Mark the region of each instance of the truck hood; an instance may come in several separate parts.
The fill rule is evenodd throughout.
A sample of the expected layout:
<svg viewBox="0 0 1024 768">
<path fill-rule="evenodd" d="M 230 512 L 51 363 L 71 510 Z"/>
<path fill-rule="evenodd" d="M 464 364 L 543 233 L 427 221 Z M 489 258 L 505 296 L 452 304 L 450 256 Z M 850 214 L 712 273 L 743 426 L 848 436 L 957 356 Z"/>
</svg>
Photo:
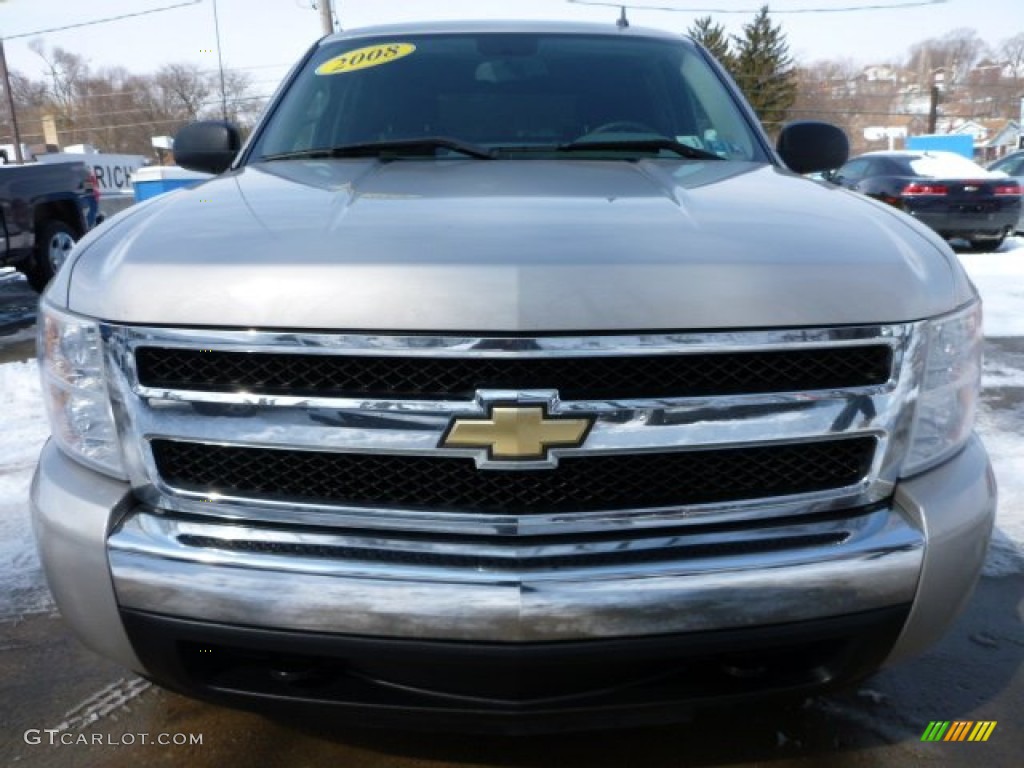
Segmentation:
<svg viewBox="0 0 1024 768">
<path fill-rule="evenodd" d="M 66 289 L 69 309 L 113 322 L 202 326 L 350 330 L 522 332 L 737 328 L 902 322 L 942 314 L 969 299 L 973 292 L 947 245 L 907 217 L 866 198 L 761 164 L 716 161 L 432 160 L 292 160 L 249 166 L 192 189 L 165 195 L 111 220 L 81 247 Z"/>
</svg>

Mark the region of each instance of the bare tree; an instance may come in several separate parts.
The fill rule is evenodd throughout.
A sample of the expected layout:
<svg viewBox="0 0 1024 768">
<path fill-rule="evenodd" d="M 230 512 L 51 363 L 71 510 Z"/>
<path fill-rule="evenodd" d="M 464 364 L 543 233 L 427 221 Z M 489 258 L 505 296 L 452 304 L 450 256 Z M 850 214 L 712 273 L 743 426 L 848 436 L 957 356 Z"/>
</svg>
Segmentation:
<svg viewBox="0 0 1024 768">
<path fill-rule="evenodd" d="M 176 63 L 164 65 L 153 77 L 155 96 L 168 116 L 179 115 L 186 120 L 197 120 L 213 93 L 211 78 L 202 72 L 199 67 L 193 64 Z"/>
<path fill-rule="evenodd" d="M 177 63 L 164 65 L 153 75 L 136 75 L 121 67 L 92 70 L 84 58 L 59 48 L 48 50 L 40 41 L 33 41 L 32 48 L 46 64 L 41 81 L 13 73 L 12 91 L 28 126 L 25 132 L 35 139 L 42 139 L 41 120 L 48 115 L 53 117 L 63 145 L 90 143 L 105 151 L 140 154 L 151 154 L 151 136 L 173 133 L 184 124 L 199 119 L 221 116 L 219 75 L 190 64 Z M 225 93 L 230 119 L 239 123 L 243 130 L 251 126 L 263 105 L 262 99 L 253 96 L 251 78 L 246 74 L 229 70 L 225 74 Z"/>
<path fill-rule="evenodd" d="M 266 99 L 252 95 L 252 81 L 250 76 L 246 73 L 235 70 L 225 70 L 225 92 L 228 111 L 228 119 L 237 124 L 244 130 L 250 129 L 261 113 Z"/>
<path fill-rule="evenodd" d="M 961 82 L 980 60 L 988 54 L 988 45 L 980 38 L 975 30 L 967 28 L 962 28 L 951 31 L 943 39 L 947 45 L 952 60 L 950 63 L 953 69 L 955 82 Z"/>
<path fill-rule="evenodd" d="M 201 119 L 222 119 L 219 73 L 202 70 L 193 64 L 169 64 L 161 68 L 154 77 L 155 94 L 168 118 L 175 117 L 185 122 Z M 245 127 L 251 125 L 262 108 L 263 100 L 252 95 L 252 80 L 248 74 L 234 70 L 224 70 L 224 101 L 227 107 L 227 118 Z"/>
<path fill-rule="evenodd" d="M 16 71 L 11 71 L 10 76 L 12 92 L 16 103 L 31 108 L 45 106 L 48 102 L 48 90 L 45 82 L 35 81 Z"/>
<path fill-rule="evenodd" d="M 1010 73 L 1015 81 L 1019 81 L 1024 78 L 1024 33 L 1020 33 L 1002 42 L 999 48 L 999 57 Z"/>
<path fill-rule="evenodd" d="M 948 33 L 941 38 L 931 38 L 911 46 L 908 68 L 915 71 L 920 82 L 930 82 L 935 72 L 941 70 L 946 74 L 945 81 L 954 84 L 962 81 L 980 59 L 989 53 L 987 44 L 979 38 L 975 30 L 967 28 L 959 28 Z"/>
<path fill-rule="evenodd" d="M 74 126 L 79 92 L 83 82 L 90 75 L 88 63 L 83 57 L 58 47 L 48 51 L 42 40 L 37 38 L 30 41 L 29 48 L 43 60 L 46 68 L 46 85 L 49 104 L 61 121 L 67 126 Z"/>
</svg>

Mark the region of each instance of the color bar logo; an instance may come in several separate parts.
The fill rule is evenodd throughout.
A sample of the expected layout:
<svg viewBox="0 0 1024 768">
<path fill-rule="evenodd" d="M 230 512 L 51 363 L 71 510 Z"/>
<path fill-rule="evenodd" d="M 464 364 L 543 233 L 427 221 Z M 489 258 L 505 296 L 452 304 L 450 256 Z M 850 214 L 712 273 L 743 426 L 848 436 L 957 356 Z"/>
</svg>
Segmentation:
<svg viewBox="0 0 1024 768">
<path fill-rule="evenodd" d="M 980 742 L 987 741 L 996 727 L 997 721 L 931 721 L 922 735 L 921 740 L 927 742 L 948 741 L 975 741 Z"/>
</svg>

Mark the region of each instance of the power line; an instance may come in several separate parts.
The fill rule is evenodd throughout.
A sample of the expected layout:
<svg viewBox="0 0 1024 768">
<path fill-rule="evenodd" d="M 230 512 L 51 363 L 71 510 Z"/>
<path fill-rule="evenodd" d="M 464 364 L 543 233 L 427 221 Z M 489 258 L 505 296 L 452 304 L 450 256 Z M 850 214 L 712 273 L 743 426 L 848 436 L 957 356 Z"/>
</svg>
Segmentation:
<svg viewBox="0 0 1024 768">
<path fill-rule="evenodd" d="M 151 96 L 157 93 L 162 93 L 167 91 L 155 84 L 150 88 L 125 91 L 114 90 L 106 92 L 95 92 L 77 93 L 74 97 L 74 101 L 90 101 L 96 99 L 141 96 Z M 249 86 L 264 85 L 271 84 L 276 85 L 280 83 L 280 80 L 272 79 L 249 80 L 244 85 Z M 23 104 L 20 106 L 30 107 L 39 105 L 27 104 Z M 228 69 L 229 74 L 234 70 Z"/>
<path fill-rule="evenodd" d="M 770 8 L 770 14 L 800 14 L 852 12 L 874 10 L 890 10 L 944 4 L 949 0 L 908 0 L 904 2 L 878 3 L 859 5 L 785 9 Z M 567 0 L 567 2 L 575 4 L 611 7 L 634 10 L 649 10 L 673 12 L 730 14 L 755 14 L 760 12 L 761 8 L 700 8 L 675 6 L 671 7 L 629 3 L 607 2 L 603 0 Z"/>
<path fill-rule="evenodd" d="M 182 2 L 172 5 L 155 8 L 137 12 L 122 14 L 115 16 L 44 29 L 4 36 L 3 39 L 8 40 L 29 37 L 49 33 L 97 25 L 130 18 L 143 16 L 174 9 L 199 4 L 203 0 L 190 0 L 186 2 Z"/>
<path fill-rule="evenodd" d="M 126 123 L 120 123 L 109 125 L 81 125 L 73 126 L 63 129 L 65 132 L 83 134 L 124 128 L 141 127 L 153 125 L 164 125 L 189 122 L 192 118 L 186 117 L 174 117 L 143 120 L 138 122 Z M 249 97 L 230 98 L 227 100 L 228 104 L 236 105 L 248 101 L 255 101 L 266 98 L 266 96 L 253 96 Z M 219 106 L 221 102 L 218 98 L 200 103 L 199 107 Z M 21 134 L 23 138 L 37 138 L 44 136 L 40 133 Z M 82 118 L 91 120 L 99 115 L 89 115 Z M 133 112 L 144 111 L 140 109 L 129 111 Z M 121 114 L 119 113 L 106 113 L 110 114 Z"/>
<path fill-rule="evenodd" d="M 177 118 L 154 119 L 137 122 L 95 126 L 75 126 L 64 130 L 73 135 L 94 134 L 98 132 L 126 128 L 189 123 L 189 118 Z M 855 110 L 854 115 L 861 117 L 906 117 L 927 119 L 927 113 L 887 110 L 889 111 L 869 111 Z M 790 115 L 851 116 L 851 110 L 831 109 L 807 109 L 789 109 Z M 763 120 L 763 125 L 783 125 L 785 120 Z M 21 138 L 44 138 L 42 133 L 23 133 Z M 252 100 L 265 97 L 245 97 L 237 99 L 228 99 L 229 103 Z M 201 106 L 218 105 L 220 100 L 206 101 Z M 962 119 L 990 119 L 986 117 L 962 117 Z M 2 133 L 0 138 L 7 138 Z"/>
<path fill-rule="evenodd" d="M 127 109 L 99 112 L 88 111 L 77 112 L 79 119 L 89 121 L 120 115 L 137 114 L 153 108 L 153 104 L 141 104 Z M 227 104 L 238 104 L 243 102 L 264 100 L 269 99 L 269 95 L 228 97 L 226 100 Z M 221 106 L 221 98 L 199 101 L 195 106 L 199 109 L 215 105 Z"/>
</svg>

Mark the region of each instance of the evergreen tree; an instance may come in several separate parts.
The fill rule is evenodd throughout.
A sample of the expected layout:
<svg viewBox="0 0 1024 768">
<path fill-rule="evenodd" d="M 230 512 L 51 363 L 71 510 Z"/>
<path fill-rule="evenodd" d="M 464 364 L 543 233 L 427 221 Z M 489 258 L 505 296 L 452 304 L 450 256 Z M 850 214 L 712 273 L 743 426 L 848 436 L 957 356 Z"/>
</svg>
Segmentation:
<svg viewBox="0 0 1024 768">
<path fill-rule="evenodd" d="M 688 35 L 703 46 L 724 66 L 730 69 L 732 56 L 730 51 L 729 40 L 724 27 L 718 24 L 714 23 L 710 15 L 696 20 L 687 31 Z"/>
<path fill-rule="evenodd" d="M 774 25 L 769 17 L 769 9 L 767 5 L 761 7 L 751 23 L 744 27 L 742 36 L 732 36 L 736 51 L 731 58 L 730 71 L 768 131 L 774 134 L 784 121 L 796 98 L 797 92 L 797 82 L 793 59 L 789 53 L 789 47 L 780 25 Z"/>
</svg>

